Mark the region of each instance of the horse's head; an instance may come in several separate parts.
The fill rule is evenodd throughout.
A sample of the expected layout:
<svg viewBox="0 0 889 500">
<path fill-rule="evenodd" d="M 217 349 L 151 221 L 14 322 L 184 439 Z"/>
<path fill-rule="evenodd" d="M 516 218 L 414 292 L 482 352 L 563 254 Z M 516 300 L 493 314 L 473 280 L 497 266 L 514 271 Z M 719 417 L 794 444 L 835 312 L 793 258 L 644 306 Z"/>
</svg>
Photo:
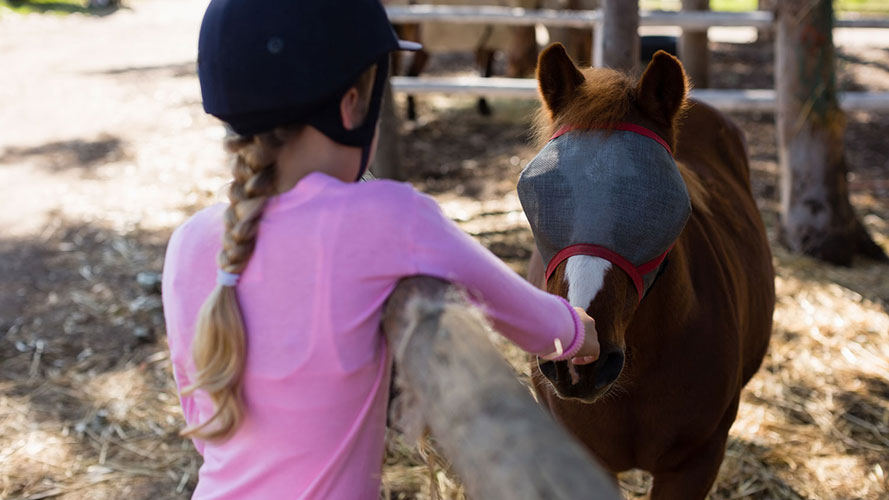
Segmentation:
<svg viewBox="0 0 889 500">
<path fill-rule="evenodd" d="M 538 122 L 538 135 L 548 142 L 521 175 L 518 190 L 546 268 L 547 291 L 566 297 L 572 305 L 585 308 L 596 321 L 602 353 L 593 364 L 572 367 L 566 362 L 538 361 L 540 370 L 560 396 L 592 402 L 610 391 L 622 373 L 626 359 L 626 332 L 643 297 L 655 281 L 691 210 L 687 191 L 672 156 L 677 118 L 686 101 L 687 80 L 679 60 L 661 51 L 656 54 L 638 82 L 607 68 L 591 68 L 581 71 L 574 65 L 561 45 L 553 45 L 540 54 L 537 73 L 543 104 Z"/>
</svg>

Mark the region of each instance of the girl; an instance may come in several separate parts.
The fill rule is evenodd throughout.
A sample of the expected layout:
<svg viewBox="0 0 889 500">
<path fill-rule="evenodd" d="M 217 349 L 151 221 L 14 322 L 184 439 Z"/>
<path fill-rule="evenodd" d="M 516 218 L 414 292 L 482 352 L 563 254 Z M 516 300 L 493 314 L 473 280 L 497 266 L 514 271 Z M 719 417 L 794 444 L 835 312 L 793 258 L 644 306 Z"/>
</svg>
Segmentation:
<svg viewBox="0 0 889 500">
<path fill-rule="evenodd" d="M 212 0 L 205 15 L 199 39 L 199 74 L 205 110 L 226 122 L 233 132 L 225 144 L 234 157 L 229 203 L 203 209 L 175 231 L 168 246 L 163 279 L 163 296 L 171 356 L 187 427 L 185 431 L 204 458 L 194 499 L 378 499 L 390 368 L 387 346 L 379 327 L 382 305 L 401 277 L 431 275 L 463 285 L 485 308 L 496 329 L 529 353 L 589 363 L 599 355 L 593 319 L 560 298 L 535 289 L 443 216 L 435 202 L 407 185 L 383 180 L 356 184 L 373 156 L 375 133 L 390 51 L 411 47 L 395 38 L 379 0 Z"/>
</svg>

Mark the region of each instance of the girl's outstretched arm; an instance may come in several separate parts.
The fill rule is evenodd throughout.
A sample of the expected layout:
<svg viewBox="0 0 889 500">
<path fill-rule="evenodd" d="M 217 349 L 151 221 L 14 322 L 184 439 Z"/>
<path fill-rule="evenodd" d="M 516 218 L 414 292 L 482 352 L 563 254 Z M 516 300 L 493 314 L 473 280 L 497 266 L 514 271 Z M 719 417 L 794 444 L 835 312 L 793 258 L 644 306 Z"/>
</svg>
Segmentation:
<svg viewBox="0 0 889 500">
<path fill-rule="evenodd" d="M 452 282 L 466 289 L 472 299 L 478 303 L 493 322 L 495 329 L 527 352 L 556 359 L 570 359 L 576 355 L 584 343 L 585 328 L 577 311 L 563 298 L 538 289 L 523 279 L 498 258 L 445 217 L 435 200 L 417 193 L 413 198 L 413 208 L 408 216 L 411 223 L 405 225 L 408 231 L 406 237 L 415 274 L 435 276 Z"/>
</svg>

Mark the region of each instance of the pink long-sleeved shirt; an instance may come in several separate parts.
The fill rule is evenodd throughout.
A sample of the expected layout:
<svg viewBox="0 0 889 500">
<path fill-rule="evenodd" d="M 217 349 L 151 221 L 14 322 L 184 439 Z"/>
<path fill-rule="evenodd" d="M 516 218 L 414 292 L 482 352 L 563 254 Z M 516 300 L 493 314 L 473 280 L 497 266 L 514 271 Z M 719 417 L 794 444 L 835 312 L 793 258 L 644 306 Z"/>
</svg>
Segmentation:
<svg viewBox="0 0 889 500">
<path fill-rule="evenodd" d="M 481 303 L 496 329 L 523 349 L 540 355 L 553 353 L 556 338 L 566 349 L 560 359 L 570 358 L 580 347 L 585 336 L 578 316 L 565 300 L 534 288 L 444 216 L 434 201 L 408 185 L 383 180 L 351 185 L 320 173 L 311 173 L 289 191 L 271 199 L 261 220 L 256 248 L 236 288 L 247 330 L 247 359 L 244 380 L 246 418 L 233 437 L 223 443 L 194 441 L 204 460 L 193 499 L 278 499 L 287 498 L 337 500 L 378 499 L 383 454 L 390 365 L 385 338 L 380 329 L 381 307 L 401 277 L 428 274 L 460 284 Z M 202 210 L 177 229 L 169 242 L 163 274 L 163 298 L 171 357 L 178 388 L 189 385 L 195 371 L 190 351 L 198 310 L 215 285 L 225 205 L 219 204 Z M 187 424 L 203 423 L 212 413 L 212 403 L 204 393 L 180 398 Z"/>
</svg>

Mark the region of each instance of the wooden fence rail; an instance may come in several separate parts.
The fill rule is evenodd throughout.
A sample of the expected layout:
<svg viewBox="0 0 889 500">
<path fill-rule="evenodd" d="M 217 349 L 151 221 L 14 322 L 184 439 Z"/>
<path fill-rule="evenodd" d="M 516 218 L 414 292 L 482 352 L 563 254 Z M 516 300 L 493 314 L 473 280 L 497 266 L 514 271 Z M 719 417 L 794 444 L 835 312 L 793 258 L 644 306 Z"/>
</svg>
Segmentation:
<svg viewBox="0 0 889 500">
<path fill-rule="evenodd" d="M 537 80 L 494 77 L 490 78 L 474 77 L 392 77 L 390 81 L 394 91 L 418 95 L 434 93 L 461 95 L 537 99 Z M 774 89 L 693 89 L 690 94 L 692 98 L 698 99 L 726 112 L 749 111 L 772 112 L 776 106 L 776 95 Z M 889 92 L 872 91 L 840 92 L 840 105 L 846 111 L 889 112 Z"/>
<path fill-rule="evenodd" d="M 493 6 L 458 6 L 436 5 L 395 5 L 386 7 L 389 18 L 392 23 L 442 22 L 461 23 L 500 24 L 518 26 L 533 26 L 537 24 L 545 24 L 551 26 L 582 28 L 589 28 L 601 19 L 601 12 L 597 10 L 571 11 L 548 9 L 530 9 Z"/>
<path fill-rule="evenodd" d="M 567 499 L 616 500 L 620 498 L 615 485 L 582 447 L 537 404 L 487 338 L 488 331 L 480 312 L 472 306 L 448 283 L 427 276 L 403 279 L 391 295 L 385 308 L 382 324 L 395 360 L 398 386 L 410 404 L 397 406 L 417 413 L 435 440 L 437 448 L 449 462 L 462 481 L 469 497 L 478 499 L 553 500 Z"/>
<path fill-rule="evenodd" d="M 390 21 L 396 23 L 440 22 L 491 24 L 499 24 L 519 26 L 532 26 L 537 24 L 558 27 L 591 28 L 603 19 L 602 10 L 574 10 L 530 9 L 495 6 L 406 5 L 393 5 L 386 8 Z M 767 11 L 732 12 L 710 11 L 654 11 L 640 10 L 640 26 L 675 26 L 688 29 L 705 29 L 711 27 L 751 27 L 762 28 L 774 26 L 774 13 Z M 853 28 L 889 28 L 889 18 L 854 15 L 838 16 L 834 27 Z"/>
<path fill-rule="evenodd" d="M 576 11 L 543 9 L 539 10 L 493 6 L 401 5 L 386 7 L 391 21 L 397 23 L 423 22 L 484 23 L 523 26 L 542 24 L 556 26 L 594 29 L 602 23 L 604 16 L 601 10 Z M 441 93 L 497 97 L 537 98 L 536 81 L 527 79 L 465 77 L 422 78 L 414 77 L 392 77 L 391 81 L 394 91 L 415 94 Z M 677 26 L 687 29 L 705 29 L 712 26 L 742 26 L 765 28 L 773 26 L 775 22 L 774 14 L 769 11 L 733 12 L 687 11 L 640 11 L 639 25 Z M 771 89 L 740 90 L 736 89 L 702 89 L 693 92 L 692 96 L 725 111 L 774 111 L 776 104 L 775 91 Z M 848 111 L 889 112 L 889 92 L 844 92 L 840 98 L 842 108 Z M 889 19 L 848 15 L 836 19 L 835 27 L 877 28 L 889 28 Z M 593 52 L 598 63 L 602 63 L 603 51 L 602 29 L 595 29 Z"/>
</svg>

